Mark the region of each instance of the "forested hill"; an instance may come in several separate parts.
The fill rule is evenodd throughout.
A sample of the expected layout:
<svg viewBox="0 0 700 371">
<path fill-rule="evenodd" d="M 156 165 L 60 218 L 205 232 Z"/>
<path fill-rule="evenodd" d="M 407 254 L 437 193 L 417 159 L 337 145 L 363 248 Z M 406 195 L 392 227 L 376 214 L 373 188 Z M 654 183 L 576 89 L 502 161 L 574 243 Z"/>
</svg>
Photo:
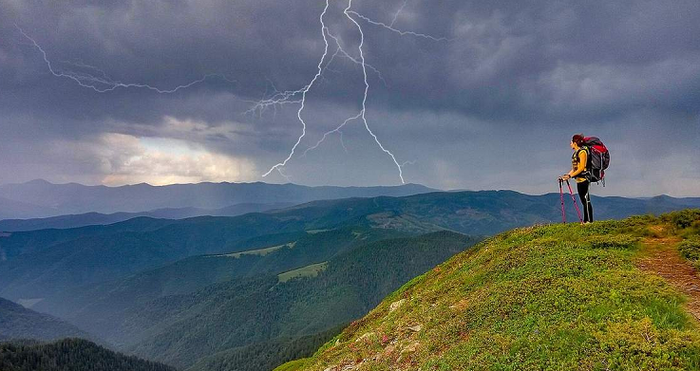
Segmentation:
<svg viewBox="0 0 700 371">
<path fill-rule="evenodd" d="M 81 337 L 86 338 L 90 336 L 72 325 L 52 316 L 36 312 L 25 308 L 20 305 L 0 297 L 0 339 L 20 339 L 53 340 L 68 337 Z"/>
<path fill-rule="evenodd" d="M 354 323 L 320 349 L 313 357 L 286 364 L 278 370 L 500 370 L 700 370 L 700 276 L 682 256 L 700 268 L 700 210 L 687 210 L 658 217 L 644 216 L 618 221 L 597 222 L 590 225 L 564 224 L 516 229 L 496 236 L 456 256 L 400 288 L 362 319 Z"/>
<path fill-rule="evenodd" d="M 80 339 L 65 339 L 50 343 L 40 343 L 23 341 L 0 343 L 0 370 L 5 371 L 176 371 L 172 367 L 113 352 L 88 341 Z"/>
<path fill-rule="evenodd" d="M 279 363 L 288 360 L 272 357 L 281 340 L 286 339 L 281 348 L 297 347 L 293 343 L 300 337 L 317 335 L 361 317 L 395 289 L 453 255 L 470 247 L 478 239 L 451 232 L 444 231 L 413 237 L 388 239 L 360 244 L 326 262 L 275 275 L 261 276 L 214 285 L 190 294 L 165 297 L 133 307 L 104 320 L 122 325 L 112 330 L 119 333 L 99 333 L 116 343 L 129 343 L 125 349 L 138 355 L 182 368 L 192 366 L 191 371 L 227 370 L 228 369 L 258 371 L 261 362 L 273 359 Z M 255 354 L 245 352 L 247 347 L 266 343 L 271 346 L 258 348 Z M 203 359 L 194 366 L 193 361 Z"/>
</svg>

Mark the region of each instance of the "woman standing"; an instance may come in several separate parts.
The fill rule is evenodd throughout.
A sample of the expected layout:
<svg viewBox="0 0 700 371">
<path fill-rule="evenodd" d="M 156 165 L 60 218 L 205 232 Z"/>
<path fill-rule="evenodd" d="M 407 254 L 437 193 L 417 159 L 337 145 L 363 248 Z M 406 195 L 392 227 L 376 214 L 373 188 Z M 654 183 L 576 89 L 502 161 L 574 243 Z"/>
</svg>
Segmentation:
<svg viewBox="0 0 700 371">
<path fill-rule="evenodd" d="M 570 145 L 574 152 L 572 156 L 572 170 L 565 174 L 560 178 L 563 182 L 573 177 L 576 180 L 578 193 L 583 205 L 583 219 L 584 223 L 589 223 L 593 221 L 593 208 L 590 199 L 589 191 L 591 182 L 590 177 L 590 150 L 585 144 L 585 140 L 583 134 L 575 134 L 572 138 Z"/>
</svg>

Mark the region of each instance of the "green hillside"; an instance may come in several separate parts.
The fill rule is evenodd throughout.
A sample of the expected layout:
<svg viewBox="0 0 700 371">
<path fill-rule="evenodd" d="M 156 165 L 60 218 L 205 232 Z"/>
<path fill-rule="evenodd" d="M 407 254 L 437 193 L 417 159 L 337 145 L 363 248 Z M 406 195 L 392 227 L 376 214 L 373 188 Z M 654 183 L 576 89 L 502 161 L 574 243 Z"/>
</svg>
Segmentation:
<svg viewBox="0 0 700 371">
<path fill-rule="evenodd" d="M 389 296 L 363 319 L 355 322 L 323 347 L 312 358 L 284 365 L 280 370 L 623 370 L 700 370 L 700 294 L 697 290 L 700 277 L 679 254 L 678 249 L 682 245 L 683 255 L 695 260 L 699 251 L 700 210 L 673 213 L 657 218 L 649 216 L 594 223 L 586 226 L 574 224 L 542 226 L 517 229 L 498 235 L 453 258 L 411 281 Z"/>
<path fill-rule="evenodd" d="M 263 343 L 285 343 L 280 348 L 297 348 L 293 341 L 302 337 L 316 335 L 361 317 L 382 300 L 387 295 L 409 280 L 475 243 L 477 239 L 451 232 L 438 232 L 422 236 L 382 240 L 358 246 L 329 260 L 326 269 L 314 277 L 295 278 L 281 283 L 277 275 L 266 275 L 214 285 L 190 294 L 164 297 L 133 308 L 103 320 L 112 326 L 112 333 L 98 333 L 107 339 L 140 356 L 184 368 L 191 366 L 198 359 L 208 357 L 205 363 L 195 366 L 192 370 L 216 370 L 237 369 L 247 364 L 259 364 L 263 359 L 273 358 L 278 361 L 273 367 L 290 359 L 272 357 L 269 352 L 285 355 L 287 350 L 277 352 L 276 347 L 260 347 L 248 357 L 239 357 L 241 348 Z"/>
<path fill-rule="evenodd" d="M 113 352 L 88 341 L 80 339 L 65 339 L 50 343 L 41 343 L 24 341 L 0 343 L 0 370 L 5 371 L 174 371 L 175 369 L 164 365 Z"/>
<path fill-rule="evenodd" d="M 50 308 L 51 313 L 74 322 L 85 328 L 92 328 L 92 322 L 101 321 L 112 313 L 166 296 L 187 294 L 204 288 L 210 285 L 261 274 L 275 274 L 331 259 L 332 257 L 356 246 L 381 239 L 406 235 L 393 231 L 350 226 L 317 233 L 301 233 L 277 236 L 287 238 L 283 242 L 273 239 L 273 247 L 255 248 L 236 253 L 203 255 L 190 257 L 165 266 L 101 284 L 82 286 L 67 291 L 58 296 L 50 297 L 39 304 L 43 308 Z"/>
</svg>

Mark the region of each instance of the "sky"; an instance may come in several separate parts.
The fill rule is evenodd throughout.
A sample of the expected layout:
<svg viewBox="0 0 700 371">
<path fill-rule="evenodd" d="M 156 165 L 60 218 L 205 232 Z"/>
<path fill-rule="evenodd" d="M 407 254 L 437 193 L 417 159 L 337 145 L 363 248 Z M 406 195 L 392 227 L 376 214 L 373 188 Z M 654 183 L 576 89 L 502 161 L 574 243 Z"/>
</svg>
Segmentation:
<svg viewBox="0 0 700 371">
<path fill-rule="evenodd" d="M 156 0 L 72 1 L 0 0 L 0 185 L 42 178 L 53 182 L 116 185 L 140 183 L 163 184 L 208 181 L 294 183 L 310 185 L 392 185 L 415 182 L 440 189 L 509 189 L 536 194 L 557 192 L 556 178 L 570 169 L 570 137 L 576 132 L 600 137 L 610 149 L 612 160 L 605 187 L 593 187 L 593 194 L 633 196 L 700 196 L 700 6 L 698 0 L 658 1 L 530 1 L 324 0 Z M 341 130 L 332 131 L 352 117 Z"/>
</svg>

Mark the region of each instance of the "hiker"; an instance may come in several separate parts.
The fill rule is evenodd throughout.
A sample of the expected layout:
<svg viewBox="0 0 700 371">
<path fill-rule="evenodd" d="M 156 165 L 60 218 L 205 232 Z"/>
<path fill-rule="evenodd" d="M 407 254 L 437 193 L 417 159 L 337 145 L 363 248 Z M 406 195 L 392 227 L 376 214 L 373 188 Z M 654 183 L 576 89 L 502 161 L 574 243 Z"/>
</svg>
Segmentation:
<svg viewBox="0 0 700 371">
<path fill-rule="evenodd" d="M 590 199 L 590 193 L 591 175 L 589 158 L 590 152 L 583 134 L 574 134 L 570 145 L 574 152 L 572 156 L 572 170 L 560 177 L 560 181 L 566 181 L 571 178 L 575 178 L 577 185 L 577 189 L 583 208 L 583 223 L 589 223 L 593 221 L 593 208 Z"/>
</svg>

